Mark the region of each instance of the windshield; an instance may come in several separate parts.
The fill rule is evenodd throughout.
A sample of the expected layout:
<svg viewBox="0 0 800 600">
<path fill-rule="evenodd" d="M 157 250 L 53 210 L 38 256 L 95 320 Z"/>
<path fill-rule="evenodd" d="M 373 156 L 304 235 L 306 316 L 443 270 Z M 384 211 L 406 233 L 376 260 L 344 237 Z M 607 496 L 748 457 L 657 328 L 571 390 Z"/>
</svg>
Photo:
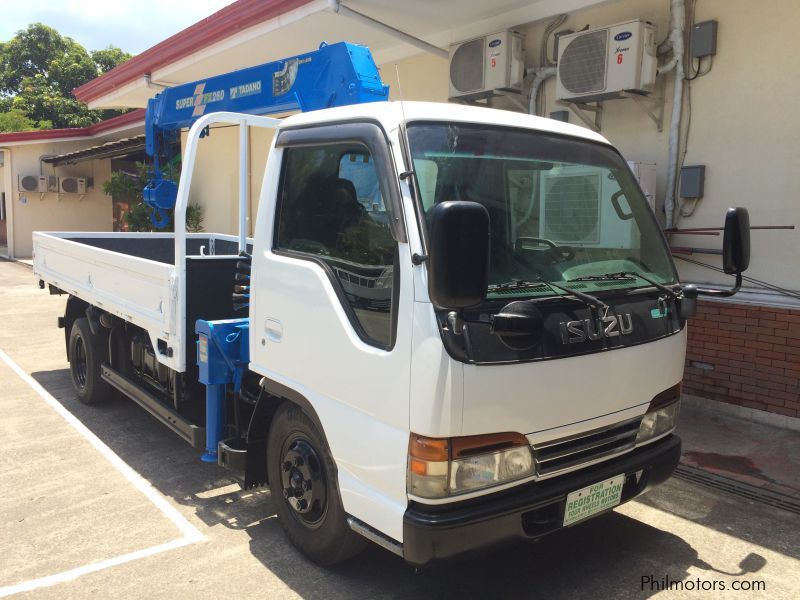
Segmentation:
<svg viewBox="0 0 800 600">
<path fill-rule="evenodd" d="M 478 202 L 487 208 L 491 218 L 491 256 L 488 299 L 513 296 L 559 295 L 567 293 L 539 282 L 565 283 L 569 288 L 592 292 L 652 285 L 636 273 L 660 284 L 676 284 L 676 274 L 656 220 L 624 160 L 609 146 L 528 130 L 469 124 L 416 122 L 408 125 L 408 135 L 426 228 L 434 205 L 443 201 L 462 200 Z"/>
</svg>

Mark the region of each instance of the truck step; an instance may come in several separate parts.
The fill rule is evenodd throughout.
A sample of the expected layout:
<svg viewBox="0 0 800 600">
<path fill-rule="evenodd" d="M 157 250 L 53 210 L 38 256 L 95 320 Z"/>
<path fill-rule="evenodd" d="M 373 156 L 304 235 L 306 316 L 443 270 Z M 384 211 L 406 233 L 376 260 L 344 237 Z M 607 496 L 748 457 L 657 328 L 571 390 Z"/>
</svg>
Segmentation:
<svg viewBox="0 0 800 600">
<path fill-rule="evenodd" d="M 141 406 L 163 424 L 172 430 L 195 448 L 202 450 L 205 445 L 205 428 L 199 427 L 191 422 L 171 408 L 163 403 L 155 396 L 133 381 L 106 365 L 101 365 L 101 378 Z"/>
<path fill-rule="evenodd" d="M 347 516 L 347 523 L 352 530 L 398 556 L 403 557 L 403 548 L 402 544 L 392 539 L 363 522 L 351 516 Z"/>
</svg>

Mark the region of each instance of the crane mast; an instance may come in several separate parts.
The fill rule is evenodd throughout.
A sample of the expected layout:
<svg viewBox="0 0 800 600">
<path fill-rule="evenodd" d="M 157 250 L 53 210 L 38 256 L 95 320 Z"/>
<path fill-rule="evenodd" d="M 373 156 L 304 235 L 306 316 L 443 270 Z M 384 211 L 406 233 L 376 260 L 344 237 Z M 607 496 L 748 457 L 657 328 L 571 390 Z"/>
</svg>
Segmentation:
<svg viewBox="0 0 800 600">
<path fill-rule="evenodd" d="M 209 112 L 226 111 L 258 115 L 317 110 L 332 107 L 388 100 L 389 88 L 382 83 L 378 69 L 368 47 L 344 42 L 328 45 L 324 43 L 315 51 L 165 89 L 148 101 L 145 120 L 146 152 L 153 160 L 152 178 L 144 189 L 144 201 L 153 210 L 152 221 L 158 227 L 165 227 L 170 219 L 162 212 L 174 207 L 177 194 L 177 183 L 164 177 L 163 169 L 179 142 L 181 129 L 189 127 L 200 117 Z"/>
</svg>

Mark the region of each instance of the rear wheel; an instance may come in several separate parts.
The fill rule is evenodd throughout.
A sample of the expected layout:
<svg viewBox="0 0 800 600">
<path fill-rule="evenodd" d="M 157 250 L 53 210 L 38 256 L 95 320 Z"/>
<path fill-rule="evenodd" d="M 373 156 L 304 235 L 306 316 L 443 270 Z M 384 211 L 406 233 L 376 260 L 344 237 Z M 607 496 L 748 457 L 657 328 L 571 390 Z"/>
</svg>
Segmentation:
<svg viewBox="0 0 800 600">
<path fill-rule="evenodd" d="M 69 344 L 70 368 L 73 384 L 79 400 L 86 404 L 93 404 L 107 399 L 111 392 L 111 388 L 100 376 L 100 367 L 106 354 L 107 334 L 106 329 L 100 328 L 97 335 L 93 335 L 86 317 L 74 320 L 71 330 Z"/>
<path fill-rule="evenodd" d="M 267 463 L 270 489 L 279 519 L 289 539 L 300 551 L 320 565 L 331 565 L 345 561 L 363 550 L 365 541 L 348 526 L 335 478 L 336 468 L 323 436 L 311 419 L 296 405 L 287 402 L 277 412 L 272 423 L 268 440 Z"/>
</svg>

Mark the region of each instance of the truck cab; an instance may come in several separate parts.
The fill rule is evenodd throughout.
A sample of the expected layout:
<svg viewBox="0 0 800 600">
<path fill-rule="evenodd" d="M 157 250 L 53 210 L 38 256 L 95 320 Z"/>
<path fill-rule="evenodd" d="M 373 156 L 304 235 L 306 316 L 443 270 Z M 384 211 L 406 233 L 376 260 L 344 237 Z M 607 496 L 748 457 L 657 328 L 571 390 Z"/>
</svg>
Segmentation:
<svg viewBox="0 0 800 600">
<path fill-rule="evenodd" d="M 250 305 L 250 370 L 264 377 L 264 386 L 277 394 L 288 389 L 316 414 L 334 459 L 343 510 L 401 547 L 405 558 L 419 564 L 465 550 L 477 538 L 460 534 L 453 513 L 474 513 L 481 530 L 492 529 L 479 514 L 526 494 L 532 507 L 550 501 L 544 509 L 520 510 L 511 537 L 532 537 L 563 524 L 564 500 L 537 493 L 563 480 L 579 489 L 609 474 L 622 477 L 621 496 L 627 499 L 666 477 L 678 462 L 680 443 L 673 435 L 686 342 L 685 319 L 680 316 L 677 275 L 659 226 L 622 157 L 604 138 L 585 129 L 536 117 L 482 108 L 411 102 L 389 102 L 301 114 L 286 119 L 277 132 L 266 171 L 255 234 Z M 485 288 L 483 298 L 430 297 L 444 279 L 457 294 L 477 276 Z M 487 229 L 473 236 L 469 216 L 454 213 L 472 206 Z M 647 413 L 660 410 L 652 428 Z M 437 247 L 436 235 L 450 240 Z M 526 520 L 537 523 L 528 533 Z"/>
</svg>

